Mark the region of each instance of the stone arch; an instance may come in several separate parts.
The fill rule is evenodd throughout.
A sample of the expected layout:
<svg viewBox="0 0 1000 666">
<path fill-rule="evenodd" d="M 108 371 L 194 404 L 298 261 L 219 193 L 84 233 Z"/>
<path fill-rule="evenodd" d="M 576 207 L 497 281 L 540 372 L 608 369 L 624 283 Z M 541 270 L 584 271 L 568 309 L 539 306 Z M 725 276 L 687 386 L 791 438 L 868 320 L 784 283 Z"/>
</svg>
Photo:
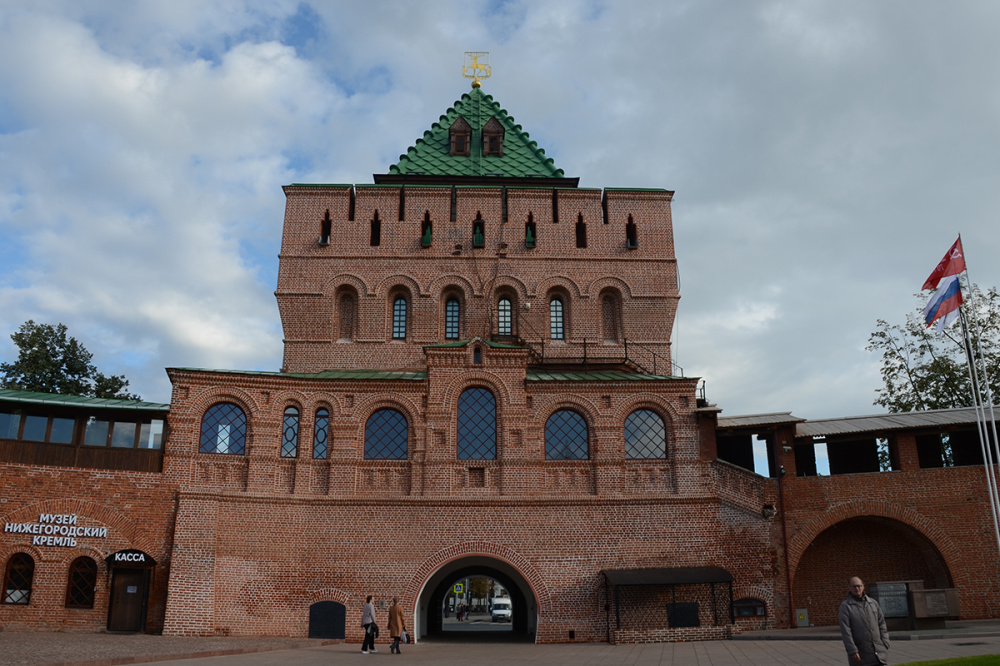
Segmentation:
<svg viewBox="0 0 1000 666">
<path fill-rule="evenodd" d="M 396 274 L 385 278 L 378 284 L 370 295 L 376 297 L 387 297 L 390 293 L 402 288 L 408 290 L 410 298 L 413 299 L 427 295 L 421 289 L 419 284 L 411 277 L 403 274 Z"/>
<path fill-rule="evenodd" d="M 535 294 L 529 291 L 526 284 L 518 278 L 508 275 L 499 276 L 490 284 L 489 289 L 491 303 L 491 307 L 495 307 L 495 303 L 491 302 L 497 300 L 499 293 L 505 289 L 513 292 L 521 303 L 525 302 Z"/>
<path fill-rule="evenodd" d="M 433 298 L 440 299 L 447 289 L 457 289 L 461 291 L 467 300 L 476 295 L 475 288 L 473 284 L 464 276 L 453 274 L 448 274 L 437 277 L 428 284 L 425 294 Z"/>
<path fill-rule="evenodd" d="M 508 386 L 494 374 L 486 371 L 468 371 L 445 387 L 442 393 L 442 408 L 453 411 L 457 409 L 459 398 L 464 390 L 477 385 L 488 388 L 498 396 L 498 422 L 501 418 L 500 413 L 502 409 L 509 408 L 511 401 L 511 393 Z"/>
<path fill-rule="evenodd" d="M 321 291 L 324 297 L 331 298 L 343 287 L 353 287 L 360 299 L 371 295 L 371 291 L 366 283 L 361 278 L 354 274 L 342 273 L 327 280 L 322 286 Z"/>
<path fill-rule="evenodd" d="M 630 285 L 620 278 L 609 276 L 596 279 L 584 288 L 583 293 L 588 297 L 592 297 L 599 294 L 606 289 L 613 289 L 617 291 L 623 299 L 633 297 L 632 291 Z"/>
<path fill-rule="evenodd" d="M 856 500 L 842 503 L 830 508 L 806 523 L 790 538 L 787 552 L 789 569 L 794 573 L 804 553 L 820 534 L 836 524 L 855 518 L 875 517 L 893 519 L 911 528 L 929 540 L 939 552 L 948 570 L 955 570 L 953 564 L 960 559 L 960 551 L 939 526 L 927 517 L 899 504 L 875 500 Z"/>
<path fill-rule="evenodd" d="M 447 569 L 460 567 L 467 561 L 486 569 L 508 569 L 516 576 L 531 595 L 535 614 L 531 621 L 538 622 L 533 628 L 536 636 L 540 625 L 544 622 L 545 612 L 552 606 L 551 593 L 542 576 L 530 562 L 516 551 L 499 543 L 480 541 L 469 541 L 455 544 L 441 550 L 427 558 L 416 569 L 405 589 L 403 598 L 415 600 L 416 606 L 413 611 L 415 633 L 425 636 L 428 625 L 428 598 L 433 592 L 436 578 L 440 578 Z"/>
<path fill-rule="evenodd" d="M 535 294 L 544 294 L 547 296 L 551 293 L 556 293 L 562 290 L 575 300 L 585 297 L 579 286 L 575 281 L 568 277 L 560 275 L 546 277 L 535 286 Z"/>
</svg>

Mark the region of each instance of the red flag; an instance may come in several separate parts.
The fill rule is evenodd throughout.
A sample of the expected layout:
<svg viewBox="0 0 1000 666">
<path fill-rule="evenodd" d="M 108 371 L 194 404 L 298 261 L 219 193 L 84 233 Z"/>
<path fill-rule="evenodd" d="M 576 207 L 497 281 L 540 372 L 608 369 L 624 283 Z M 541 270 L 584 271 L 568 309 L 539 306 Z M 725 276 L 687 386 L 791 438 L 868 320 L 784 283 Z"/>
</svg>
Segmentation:
<svg viewBox="0 0 1000 666">
<path fill-rule="evenodd" d="M 948 276 L 959 274 L 966 270 L 964 255 L 961 243 L 961 238 L 959 237 L 924 283 L 922 290 L 932 289 L 936 289 L 941 279 Z"/>
</svg>

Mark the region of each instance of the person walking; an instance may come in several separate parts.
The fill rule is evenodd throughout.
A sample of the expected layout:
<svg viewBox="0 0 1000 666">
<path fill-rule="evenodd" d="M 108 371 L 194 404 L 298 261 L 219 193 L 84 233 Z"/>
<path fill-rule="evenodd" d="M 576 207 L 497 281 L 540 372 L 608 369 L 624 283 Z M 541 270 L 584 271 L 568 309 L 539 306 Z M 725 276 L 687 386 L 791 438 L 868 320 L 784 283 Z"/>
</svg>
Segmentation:
<svg viewBox="0 0 1000 666">
<path fill-rule="evenodd" d="M 840 605 L 838 617 L 842 637 L 848 656 L 848 663 L 852 666 L 877 666 L 887 664 L 887 653 L 889 649 L 889 638 L 883 613 L 877 601 L 864 594 L 864 583 L 860 578 L 854 577 L 850 580 L 848 597 Z"/>
<path fill-rule="evenodd" d="M 373 604 L 373 596 L 368 594 L 363 610 L 361 624 L 365 631 L 361 653 L 365 654 L 377 652 L 374 642 L 378 629 L 375 619 L 375 612 Z"/>
<path fill-rule="evenodd" d="M 400 654 L 400 644 L 402 635 L 406 630 L 406 626 L 404 614 L 402 607 L 398 605 L 398 597 L 394 596 L 392 601 L 392 605 L 389 609 L 388 614 L 388 626 L 393 642 L 390 648 L 390 653 Z"/>
</svg>

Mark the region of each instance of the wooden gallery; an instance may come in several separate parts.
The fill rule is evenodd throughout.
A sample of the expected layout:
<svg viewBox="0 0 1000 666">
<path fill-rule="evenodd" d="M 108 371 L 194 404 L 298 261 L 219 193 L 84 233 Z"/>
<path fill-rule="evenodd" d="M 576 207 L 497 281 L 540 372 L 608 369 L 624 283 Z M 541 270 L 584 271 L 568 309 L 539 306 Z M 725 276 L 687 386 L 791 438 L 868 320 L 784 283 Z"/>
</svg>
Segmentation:
<svg viewBox="0 0 1000 666">
<path fill-rule="evenodd" d="M 511 632 L 535 642 L 718 640 L 749 629 L 832 623 L 850 575 L 880 584 L 897 617 L 921 622 L 998 617 L 998 560 L 973 412 L 960 410 L 807 421 L 785 412 L 726 418 L 671 361 L 671 333 L 679 297 L 669 189 L 579 188 L 492 97 L 474 85 L 373 184 L 294 184 L 285 187 L 286 205 L 276 294 L 284 335 L 284 366 L 272 372 L 169 367 L 173 389 L 169 405 L 0 390 L 0 563 L 4 564 L 0 630 L 128 631 L 186 635 L 323 636 L 361 642 L 360 613 L 366 594 L 375 595 L 380 619 L 388 598 L 399 596 L 417 639 L 445 634 L 444 602 L 455 583 L 475 575 L 493 579 L 510 594 Z M 754 444 L 767 446 L 768 470 L 754 473 Z M 831 473 L 818 476 L 815 449 L 826 446 Z"/>
</svg>

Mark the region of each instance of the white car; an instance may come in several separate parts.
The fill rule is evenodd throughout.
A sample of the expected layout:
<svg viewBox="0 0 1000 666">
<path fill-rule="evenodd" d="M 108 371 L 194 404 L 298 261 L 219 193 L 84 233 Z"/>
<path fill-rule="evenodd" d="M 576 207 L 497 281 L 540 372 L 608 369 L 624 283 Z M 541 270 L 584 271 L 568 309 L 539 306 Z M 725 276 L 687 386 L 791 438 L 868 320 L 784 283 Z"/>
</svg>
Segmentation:
<svg viewBox="0 0 1000 666">
<path fill-rule="evenodd" d="M 510 622 L 512 617 L 512 609 L 511 600 L 508 598 L 494 598 L 492 604 L 491 617 L 493 622 Z"/>
</svg>

